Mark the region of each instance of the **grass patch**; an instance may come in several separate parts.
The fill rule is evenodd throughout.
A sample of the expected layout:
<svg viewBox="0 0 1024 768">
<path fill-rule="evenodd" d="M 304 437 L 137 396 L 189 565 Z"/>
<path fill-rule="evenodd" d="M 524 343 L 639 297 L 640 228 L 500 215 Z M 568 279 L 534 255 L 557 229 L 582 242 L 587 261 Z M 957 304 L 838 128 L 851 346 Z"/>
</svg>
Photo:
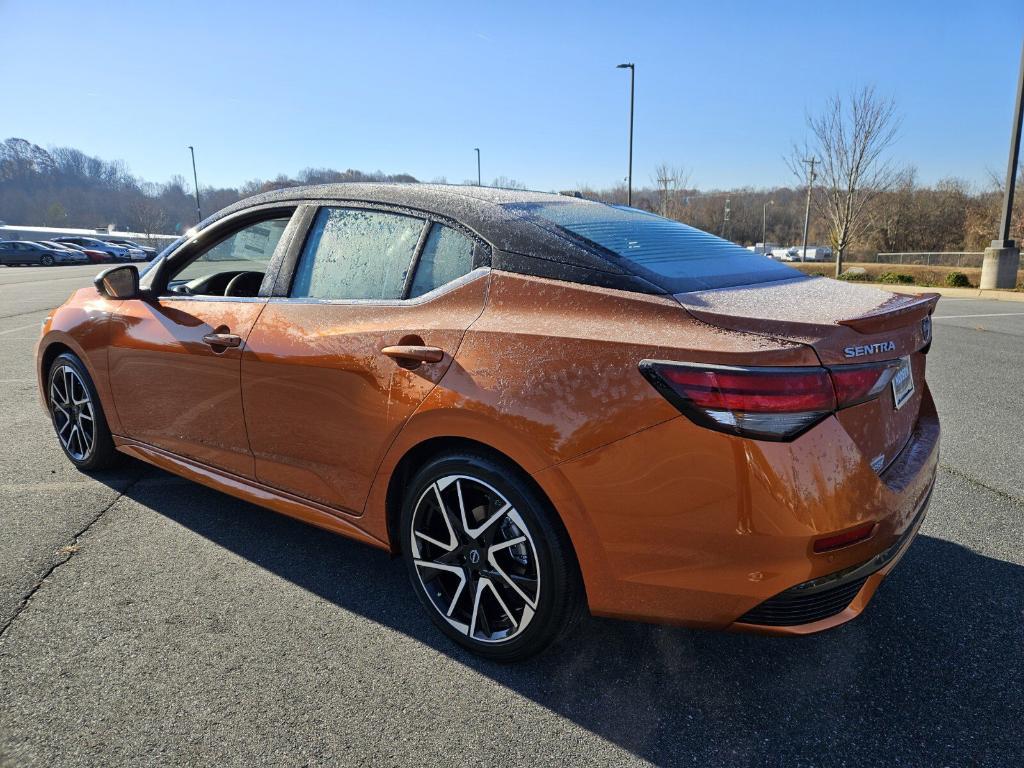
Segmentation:
<svg viewBox="0 0 1024 768">
<path fill-rule="evenodd" d="M 840 279 L 857 282 L 875 282 L 923 286 L 974 287 L 980 283 L 981 268 L 883 264 L 869 263 L 846 263 L 844 268 L 855 272 L 845 272 Z M 833 263 L 794 263 L 790 265 L 808 274 L 833 276 L 835 267 Z M 1024 272 L 1022 272 L 1020 282 L 1024 282 Z"/>
</svg>

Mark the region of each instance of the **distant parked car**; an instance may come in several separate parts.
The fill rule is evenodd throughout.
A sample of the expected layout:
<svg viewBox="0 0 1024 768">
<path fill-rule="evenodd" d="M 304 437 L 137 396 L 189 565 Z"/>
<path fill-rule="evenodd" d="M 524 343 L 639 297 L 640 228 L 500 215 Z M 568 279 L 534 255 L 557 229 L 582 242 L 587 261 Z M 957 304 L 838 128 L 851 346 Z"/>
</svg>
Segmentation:
<svg viewBox="0 0 1024 768">
<path fill-rule="evenodd" d="M 778 248 L 773 248 L 768 255 L 772 259 L 780 261 L 793 261 L 797 251 L 796 247 L 784 248 L 780 247 Z"/>
<path fill-rule="evenodd" d="M 109 263 L 114 261 L 113 257 L 106 252 L 83 248 L 83 247 L 72 243 L 62 242 L 57 242 L 49 240 L 37 241 L 41 244 L 53 248 L 58 248 L 85 255 L 90 263 L 99 264 Z"/>
<path fill-rule="evenodd" d="M 0 246 L 0 264 L 11 265 L 16 265 L 20 264 L 52 266 L 56 264 L 77 264 L 88 263 L 88 258 L 84 253 L 46 246 L 32 241 L 1 241 Z"/>
<path fill-rule="evenodd" d="M 793 246 L 787 249 L 778 249 L 778 257 L 773 250 L 773 257 L 783 261 L 805 261 L 809 262 L 818 261 L 826 261 L 831 260 L 832 256 L 831 248 L 824 246 L 807 246 L 805 256 L 802 246 Z"/>
<path fill-rule="evenodd" d="M 157 249 L 148 246 L 144 246 L 130 240 L 118 238 L 108 238 L 106 242 L 132 249 L 141 250 L 145 256 L 145 261 L 151 261 L 157 254 Z"/>
<path fill-rule="evenodd" d="M 77 236 L 62 236 L 51 239 L 58 243 L 69 243 L 81 246 L 88 249 L 100 251 L 110 254 L 114 261 L 128 262 L 133 260 L 131 252 L 129 249 L 119 245 L 112 244 L 96 238 Z M 135 260 L 145 260 L 142 258 L 136 258 Z"/>
</svg>

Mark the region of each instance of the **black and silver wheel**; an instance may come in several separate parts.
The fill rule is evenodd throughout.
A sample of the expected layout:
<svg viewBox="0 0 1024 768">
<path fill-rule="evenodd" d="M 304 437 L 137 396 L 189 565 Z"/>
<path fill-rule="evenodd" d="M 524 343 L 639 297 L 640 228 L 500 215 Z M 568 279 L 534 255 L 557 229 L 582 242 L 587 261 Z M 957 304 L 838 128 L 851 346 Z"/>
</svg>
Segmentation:
<svg viewBox="0 0 1024 768">
<path fill-rule="evenodd" d="M 451 638 L 480 655 L 502 660 L 517 660 L 538 653 L 572 627 L 583 608 L 581 581 L 568 537 L 555 515 L 516 469 L 483 455 L 457 454 L 437 458 L 423 467 L 410 484 L 403 508 L 401 544 L 414 589 L 436 624 Z"/>
<path fill-rule="evenodd" d="M 55 262 L 54 257 L 49 254 L 43 254 L 40 259 L 40 263 L 44 266 L 53 266 Z"/>
<path fill-rule="evenodd" d="M 47 398 L 55 431 L 64 453 L 80 469 L 88 470 L 108 468 L 116 463 L 117 454 L 94 386 L 84 366 L 76 356 L 66 353 L 58 356 L 51 365 L 47 381 Z"/>
</svg>

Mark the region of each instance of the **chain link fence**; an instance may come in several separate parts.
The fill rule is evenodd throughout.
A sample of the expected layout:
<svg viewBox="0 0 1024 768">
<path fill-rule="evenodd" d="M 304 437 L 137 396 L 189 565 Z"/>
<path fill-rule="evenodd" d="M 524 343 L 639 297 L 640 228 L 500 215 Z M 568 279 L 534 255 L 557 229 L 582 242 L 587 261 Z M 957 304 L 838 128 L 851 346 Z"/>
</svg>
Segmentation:
<svg viewBox="0 0 1024 768">
<path fill-rule="evenodd" d="M 898 253 L 878 253 L 874 257 L 866 256 L 861 260 L 875 263 L 954 267 L 982 267 L 984 252 L 900 252 Z"/>
</svg>

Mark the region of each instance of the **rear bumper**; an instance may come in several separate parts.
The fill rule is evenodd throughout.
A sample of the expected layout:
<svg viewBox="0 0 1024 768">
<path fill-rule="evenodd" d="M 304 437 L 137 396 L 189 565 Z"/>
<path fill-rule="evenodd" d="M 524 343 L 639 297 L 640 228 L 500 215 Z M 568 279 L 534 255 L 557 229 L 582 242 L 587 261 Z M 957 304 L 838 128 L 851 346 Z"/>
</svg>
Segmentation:
<svg viewBox="0 0 1024 768">
<path fill-rule="evenodd" d="M 760 604 L 743 615 L 729 629 L 774 634 L 808 634 L 824 630 L 846 622 L 860 614 L 883 579 L 895 566 L 909 548 L 925 517 L 931 496 L 931 488 L 911 525 L 892 545 L 865 562 L 797 585 Z"/>
<path fill-rule="evenodd" d="M 861 613 L 880 582 L 908 548 L 921 523 L 935 477 L 939 452 L 939 422 L 930 396 L 925 389 L 917 423 L 907 446 L 880 477 L 872 468 L 838 420 L 830 419 L 789 444 L 753 441 L 700 429 L 681 416 L 534 475 L 560 511 L 573 507 L 574 513 L 562 515 L 575 545 L 593 614 L 711 628 L 794 634 L 812 633 L 845 622 Z M 785 625 L 754 623 L 749 616 L 758 606 L 798 588 L 828 580 L 842 574 L 842 591 L 832 592 L 826 613 L 807 613 L 805 622 Z M 827 553 L 814 553 L 814 540 L 870 521 L 876 524 L 871 538 Z M 548 482 L 546 475 L 558 473 L 559 482 Z"/>
</svg>

